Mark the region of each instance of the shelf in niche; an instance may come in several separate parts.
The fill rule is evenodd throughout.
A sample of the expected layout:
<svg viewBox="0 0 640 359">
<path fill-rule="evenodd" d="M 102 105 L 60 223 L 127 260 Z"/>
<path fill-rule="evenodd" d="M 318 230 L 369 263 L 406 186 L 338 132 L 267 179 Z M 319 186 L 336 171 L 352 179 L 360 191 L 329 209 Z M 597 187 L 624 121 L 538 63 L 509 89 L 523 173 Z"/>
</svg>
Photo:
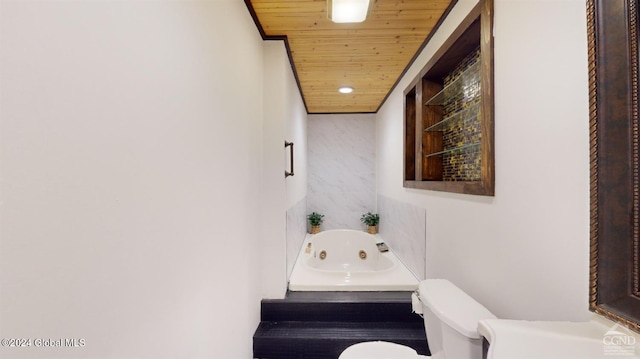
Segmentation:
<svg viewBox="0 0 640 359">
<path fill-rule="evenodd" d="M 439 92 L 428 100 L 426 101 L 425 105 L 429 106 L 438 105 L 443 105 L 447 103 L 453 95 L 464 93 L 467 86 L 480 86 L 480 61 L 478 61 L 465 70 L 457 79 L 445 87 Z"/>
<path fill-rule="evenodd" d="M 429 154 L 425 155 L 425 158 L 427 158 L 441 155 L 449 153 L 453 153 L 461 151 L 467 149 L 477 147 L 479 147 L 481 143 L 480 142 L 476 142 L 476 143 L 467 144 L 449 149 Z"/>
<path fill-rule="evenodd" d="M 479 108 L 480 110 L 480 102 L 477 102 L 472 105 L 461 110 L 429 127 L 424 130 L 426 132 L 443 131 L 449 129 L 453 126 L 471 117 L 469 115 L 475 115 L 476 117 L 480 115 Z"/>
<path fill-rule="evenodd" d="M 493 0 L 479 0 L 428 61 L 424 67 L 404 91 L 403 187 L 409 188 L 475 195 L 493 196 L 495 184 L 494 141 L 494 114 L 493 83 L 494 76 L 493 45 Z M 468 110 L 479 102 L 475 112 Z M 450 127 L 446 130 L 439 130 L 443 127 Z"/>
</svg>

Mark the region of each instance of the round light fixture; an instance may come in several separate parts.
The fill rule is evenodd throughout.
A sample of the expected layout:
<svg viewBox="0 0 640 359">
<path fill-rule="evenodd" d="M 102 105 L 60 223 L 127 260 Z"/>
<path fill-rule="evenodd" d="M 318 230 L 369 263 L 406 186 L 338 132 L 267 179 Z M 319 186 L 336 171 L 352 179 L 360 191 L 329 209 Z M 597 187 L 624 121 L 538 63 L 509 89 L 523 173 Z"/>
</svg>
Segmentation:
<svg viewBox="0 0 640 359">
<path fill-rule="evenodd" d="M 352 93 L 354 89 L 352 87 L 344 86 L 345 87 L 341 87 L 337 90 L 341 93 L 346 94 Z"/>
</svg>

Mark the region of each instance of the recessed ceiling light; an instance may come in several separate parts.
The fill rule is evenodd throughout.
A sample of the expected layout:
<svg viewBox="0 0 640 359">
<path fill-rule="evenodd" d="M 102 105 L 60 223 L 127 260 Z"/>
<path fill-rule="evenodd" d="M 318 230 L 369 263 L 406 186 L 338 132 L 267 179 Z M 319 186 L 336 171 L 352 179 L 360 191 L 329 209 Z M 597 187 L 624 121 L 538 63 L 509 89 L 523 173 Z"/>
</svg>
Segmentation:
<svg viewBox="0 0 640 359">
<path fill-rule="evenodd" d="M 353 92 L 353 88 L 352 87 L 344 86 L 345 87 L 340 87 L 338 90 L 339 92 L 344 94 L 348 94 Z"/>
</svg>

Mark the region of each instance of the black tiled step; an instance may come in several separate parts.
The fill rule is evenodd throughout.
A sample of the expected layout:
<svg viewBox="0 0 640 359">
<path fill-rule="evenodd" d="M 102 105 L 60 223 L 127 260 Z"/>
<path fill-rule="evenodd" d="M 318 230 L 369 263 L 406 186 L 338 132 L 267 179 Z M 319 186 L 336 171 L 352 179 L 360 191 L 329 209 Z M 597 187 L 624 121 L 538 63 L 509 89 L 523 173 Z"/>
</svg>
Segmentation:
<svg viewBox="0 0 640 359">
<path fill-rule="evenodd" d="M 265 298 L 261 304 L 261 321 L 336 321 L 359 322 L 382 322 L 386 321 L 401 322 L 423 322 L 420 317 L 412 313 L 411 302 L 411 292 L 289 292 L 285 299 L 270 300 Z"/>
<path fill-rule="evenodd" d="M 421 318 L 411 312 L 411 305 L 402 303 L 341 303 L 337 305 L 334 303 L 295 303 L 263 301 L 261 311 L 262 309 L 261 321 L 337 321 L 360 322 L 377 322 L 384 321 L 407 322 L 422 322 Z"/>
<path fill-rule="evenodd" d="M 254 358 L 267 359 L 337 359 L 341 352 L 351 345 L 366 341 L 388 341 L 412 347 L 421 355 L 428 355 L 429 351 L 422 318 L 411 312 L 411 292 L 288 292 L 284 299 L 272 300 L 264 299 L 261 304 L 261 322 L 254 335 Z"/>
<path fill-rule="evenodd" d="M 412 347 L 420 354 L 429 355 L 424 328 L 420 323 L 412 322 L 332 322 L 328 321 L 316 322 L 282 321 L 284 322 L 262 322 L 254 335 L 254 357 L 280 359 L 288 358 L 305 359 L 336 359 L 344 349 L 353 344 L 366 341 L 388 341 Z"/>
<path fill-rule="evenodd" d="M 411 302 L 411 292 L 407 291 L 364 291 L 360 292 L 336 291 L 288 291 L 284 300 L 289 301 L 329 302 L 351 302 L 355 301 L 360 302 Z"/>
</svg>

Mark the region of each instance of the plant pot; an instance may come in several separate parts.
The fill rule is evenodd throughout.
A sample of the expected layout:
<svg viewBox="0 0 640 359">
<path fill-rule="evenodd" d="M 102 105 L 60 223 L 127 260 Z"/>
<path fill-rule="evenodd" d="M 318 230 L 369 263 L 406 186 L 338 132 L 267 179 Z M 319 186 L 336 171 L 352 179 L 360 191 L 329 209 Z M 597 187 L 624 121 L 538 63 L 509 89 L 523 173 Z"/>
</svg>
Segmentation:
<svg viewBox="0 0 640 359">
<path fill-rule="evenodd" d="M 368 226 L 368 233 L 371 234 L 376 234 L 378 233 L 378 229 L 377 225 L 373 225 L 375 226 Z"/>
<path fill-rule="evenodd" d="M 314 225 L 316 226 L 311 226 L 311 234 L 316 234 L 320 232 L 320 225 Z"/>
</svg>

